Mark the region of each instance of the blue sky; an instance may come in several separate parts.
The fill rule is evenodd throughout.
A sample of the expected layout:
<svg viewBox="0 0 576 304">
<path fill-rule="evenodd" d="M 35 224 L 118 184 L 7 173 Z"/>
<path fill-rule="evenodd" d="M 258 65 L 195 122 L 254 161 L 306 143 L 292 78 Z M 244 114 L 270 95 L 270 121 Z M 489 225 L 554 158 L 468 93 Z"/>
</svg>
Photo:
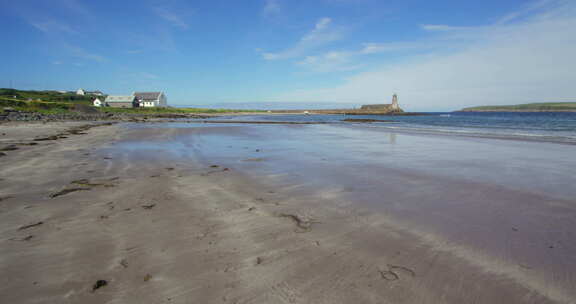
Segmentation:
<svg viewBox="0 0 576 304">
<path fill-rule="evenodd" d="M 576 1 L 561 0 L 413 1 L 349 0 L 257 0 L 167 1 L 9 0 L 0 0 L 0 32 L 2 37 L 0 87 L 12 86 L 23 89 L 76 89 L 101 90 L 108 94 L 128 94 L 136 90 L 163 90 L 173 105 L 239 103 L 299 103 L 303 105 L 323 102 L 349 104 L 388 102 L 394 92 L 398 93 L 403 107 L 413 111 L 445 111 L 472 105 L 551 101 L 575 101 Z"/>
</svg>

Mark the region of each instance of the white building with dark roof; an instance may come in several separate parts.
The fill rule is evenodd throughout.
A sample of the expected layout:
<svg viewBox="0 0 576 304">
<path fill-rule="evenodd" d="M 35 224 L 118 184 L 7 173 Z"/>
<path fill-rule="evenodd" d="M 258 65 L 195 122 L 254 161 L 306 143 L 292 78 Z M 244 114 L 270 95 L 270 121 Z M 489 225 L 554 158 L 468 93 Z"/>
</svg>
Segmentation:
<svg viewBox="0 0 576 304">
<path fill-rule="evenodd" d="M 167 98 L 163 92 L 134 92 L 133 94 L 134 98 L 139 107 L 167 107 Z"/>
<path fill-rule="evenodd" d="M 136 101 L 134 95 L 126 96 L 116 96 L 110 95 L 106 97 L 105 101 L 105 105 L 110 107 L 125 108 L 132 108 L 136 106 Z"/>
</svg>

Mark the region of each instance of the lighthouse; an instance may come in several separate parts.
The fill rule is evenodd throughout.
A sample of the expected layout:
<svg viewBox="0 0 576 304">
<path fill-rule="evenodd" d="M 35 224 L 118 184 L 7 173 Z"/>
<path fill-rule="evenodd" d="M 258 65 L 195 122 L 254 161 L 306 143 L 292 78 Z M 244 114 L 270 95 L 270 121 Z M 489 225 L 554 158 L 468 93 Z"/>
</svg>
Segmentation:
<svg viewBox="0 0 576 304">
<path fill-rule="evenodd" d="M 397 94 L 393 94 L 391 106 L 391 110 L 396 111 L 400 110 L 400 108 L 398 102 L 398 98 Z"/>
</svg>

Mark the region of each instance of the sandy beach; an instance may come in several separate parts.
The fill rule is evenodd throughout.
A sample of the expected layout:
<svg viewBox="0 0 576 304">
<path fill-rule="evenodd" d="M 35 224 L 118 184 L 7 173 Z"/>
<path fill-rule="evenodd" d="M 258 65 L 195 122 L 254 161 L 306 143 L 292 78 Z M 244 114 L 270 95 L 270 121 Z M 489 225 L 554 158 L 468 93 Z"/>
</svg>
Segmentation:
<svg viewBox="0 0 576 304">
<path fill-rule="evenodd" d="M 554 303 L 576 303 L 576 211 L 573 145 L 370 131 L 326 125 L 287 125 L 65 122 L 44 123 L 16 123 L 0 125 L 0 188 L 0 303 Z"/>
</svg>

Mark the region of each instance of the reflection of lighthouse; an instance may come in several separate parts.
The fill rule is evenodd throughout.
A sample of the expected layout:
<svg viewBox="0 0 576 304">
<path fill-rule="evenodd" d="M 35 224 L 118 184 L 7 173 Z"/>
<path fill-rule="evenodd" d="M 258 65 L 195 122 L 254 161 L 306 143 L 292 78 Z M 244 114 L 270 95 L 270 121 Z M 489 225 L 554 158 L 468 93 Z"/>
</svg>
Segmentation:
<svg viewBox="0 0 576 304">
<path fill-rule="evenodd" d="M 392 98 L 392 102 L 391 107 L 392 110 L 396 111 L 400 110 L 400 108 L 398 104 L 398 98 L 397 94 L 394 94 Z"/>
</svg>

